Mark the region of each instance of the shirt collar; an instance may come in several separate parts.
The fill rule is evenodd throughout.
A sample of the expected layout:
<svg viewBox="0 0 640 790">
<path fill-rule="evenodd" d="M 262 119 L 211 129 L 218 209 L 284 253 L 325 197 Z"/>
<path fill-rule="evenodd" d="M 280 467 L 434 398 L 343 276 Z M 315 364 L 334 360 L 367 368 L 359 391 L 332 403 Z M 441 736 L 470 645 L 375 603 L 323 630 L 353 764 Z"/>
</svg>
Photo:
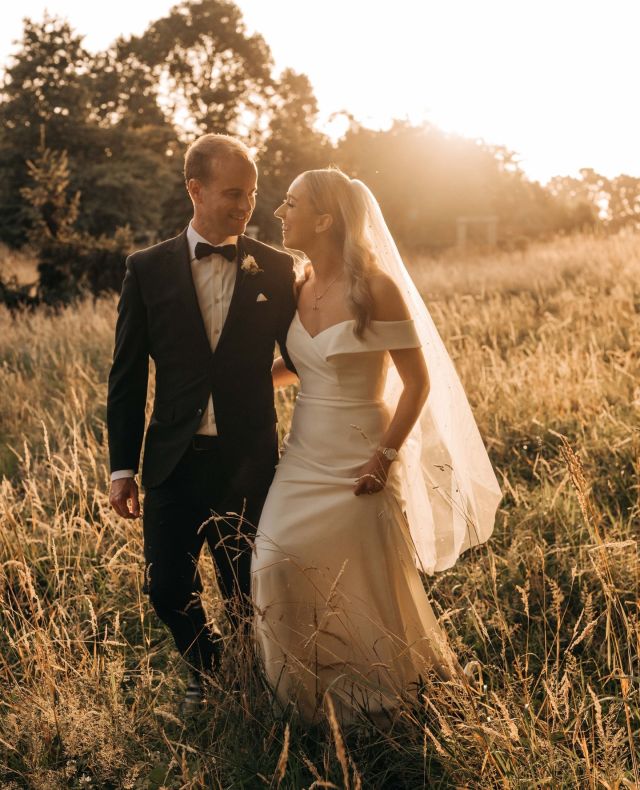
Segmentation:
<svg viewBox="0 0 640 790">
<path fill-rule="evenodd" d="M 189 253 L 191 262 L 195 259 L 195 248 L 197 243 L 200 242 L 208 244 L 212 243 L 205 238 L 194 229 L 192 224 L 193 220 L 190 220 L 187 230 L 187 239 L 189 247 Z M 238 245 L 238 236 L 231 236 L 224 240 L 221 244 L 233 244 Z"/>
</svg>

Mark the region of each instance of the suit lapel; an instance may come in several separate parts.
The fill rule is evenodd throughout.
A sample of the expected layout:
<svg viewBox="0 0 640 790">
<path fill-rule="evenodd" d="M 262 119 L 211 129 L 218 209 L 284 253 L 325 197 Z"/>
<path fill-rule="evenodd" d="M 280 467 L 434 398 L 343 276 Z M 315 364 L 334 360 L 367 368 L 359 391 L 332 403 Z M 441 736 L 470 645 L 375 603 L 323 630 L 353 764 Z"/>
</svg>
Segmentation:
<svg viewBox="0 0 640 790">
<path fill-rule="evenodd" d="M 199 305 L 192 272 L 186 229 L 175 239 L 174 249 L 170 252 L 176 272 L 176 285 L 186 309 L 187 320 L 191 321 L 193 325 L 193 332 L 197 342 L 204 346 L 207 352 L 211 355 L 211 350 L 203 318 Z"/>
</svg>

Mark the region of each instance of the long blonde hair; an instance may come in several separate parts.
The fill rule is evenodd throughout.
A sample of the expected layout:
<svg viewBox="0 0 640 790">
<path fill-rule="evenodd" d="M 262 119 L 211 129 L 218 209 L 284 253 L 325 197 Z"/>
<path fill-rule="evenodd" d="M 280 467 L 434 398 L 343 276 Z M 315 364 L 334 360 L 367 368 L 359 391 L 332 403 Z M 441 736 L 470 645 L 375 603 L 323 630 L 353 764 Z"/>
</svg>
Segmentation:
<svg viewBox="0 0 640 790">
<path fill-rule="evenodd" d="M 377 270 L 375 254 L 368 241 L 366 231 L 366 205 L 359 191 L 354 188 L 350 178 L 337 167 L 305 171 L 302 175 L 315 211 L 320 214 L 330 214 L 333 220 L 329 233 L 333 234 L 342 251 L 347 281 L 347 301 L 355 320 L 354 333 L 360 338 L 371 321 L 373 305 L 369 281 L 370 274 Z"/>
</svg>

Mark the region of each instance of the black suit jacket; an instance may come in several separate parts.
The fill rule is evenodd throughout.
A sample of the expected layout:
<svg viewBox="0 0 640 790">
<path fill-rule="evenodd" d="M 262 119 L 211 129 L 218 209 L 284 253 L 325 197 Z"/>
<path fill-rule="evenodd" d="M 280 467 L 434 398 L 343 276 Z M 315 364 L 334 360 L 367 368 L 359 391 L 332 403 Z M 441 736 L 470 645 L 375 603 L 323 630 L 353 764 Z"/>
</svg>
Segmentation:
<svg viewBox="0 0 640 790">
<path fill-rule="evenodd" d="M 111 470 L 138 469 L 145 424 L 145 411 L 150 356 L 155 361 L 156 381 L 154 407 L 145 438 L 142 486 L 149 487 L 158 485 L 171 473 L 198 427 L 212 393 L 218 433 L 227 445 L 252 450 L 251 436 L 275 428 L 276 419 L 271 371 L 276 340 L 289 367 L 293 370 L 284 341 L 295 310 L 293 257 L 244 235 L 238 238 L 238 255 L 236 281 L 228 313 L 215 353 L 211 350 L 196 296 L 185 229 L 179 236 L 128 256 L 118 309 L 114 355 L 108 383 L 107 419 Z M 246 255 L 253 255 L 262 271 L 254 275 L 240 270 L 240 263 Z M 256 301 L 261 292 L 267 301 Z"/>
</svg>

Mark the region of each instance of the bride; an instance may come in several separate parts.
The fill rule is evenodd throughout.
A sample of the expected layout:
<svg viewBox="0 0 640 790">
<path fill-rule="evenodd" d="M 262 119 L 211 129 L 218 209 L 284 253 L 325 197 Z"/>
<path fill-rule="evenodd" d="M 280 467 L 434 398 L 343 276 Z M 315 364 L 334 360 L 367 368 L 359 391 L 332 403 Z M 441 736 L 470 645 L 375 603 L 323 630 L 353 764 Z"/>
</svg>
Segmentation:
<svg viewBox="0 0 640 790">
<path fill-rule="evenodd" d="M 430 672 L 446 680 L 460 670 L 434 615 L 417 569 L 430 573 L 450 567 L 464 550 L 485 541 L 491 533 L 500 490 L 458 376 L 428 312 L 404 266 L 373 195 L 363 183 L 333 169 L 307 171 L 296 178 L 276 214 L 283 222 L 283 245 L 304 252 L 309 261 L 286 346 L 301 382 L 291 426 L 258 526 L 251 568 L 255 639 L 276 703 L 292 706 L 308 724 L 319 721 L 327 692 L 341 723 L 392 714 Z M 279 387 L 298 380 L 279 357 L 273 365 L 274 384 Z"/>
</svg>

